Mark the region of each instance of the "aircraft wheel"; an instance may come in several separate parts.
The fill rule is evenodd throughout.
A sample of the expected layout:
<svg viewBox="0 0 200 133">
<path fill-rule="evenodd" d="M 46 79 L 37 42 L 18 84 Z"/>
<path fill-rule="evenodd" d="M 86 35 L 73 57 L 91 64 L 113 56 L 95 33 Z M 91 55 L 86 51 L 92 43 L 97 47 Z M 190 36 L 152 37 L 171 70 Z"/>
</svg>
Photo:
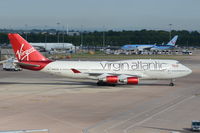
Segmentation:
<svg viewBox="0 0 200 133">
<path fill-rule="evenodd" d="M 115 84 L 111 84 L 99 81 L 98 83 L 97 81 L 97 85 L 100 86 L 111 86 L 115 87 L 117 85 Z"/>
<path fill-rule="evenodd" d="M 171 79 L 171 81 L 169 85 L 170 86 L 174 86 L 176 84 L 172 83 L 176 80 L 175 79 Z"/>
<path fill-rule="evenodd" d="M 111 84 L 111 86 L 115 87 L 117 85 L 115 84 Z"/>
<path fill-rule="evenodd" d="M 99 82 L 98 83 L 97 81 L 97 85 L 100 86 L 103 84 Z"/>
<path fill-rule="evenodd" d="M 97 84 L 99 86 L 104 86 L 106 84 L 104 82 L 100 81 L 98 81 Z"/>
<path fill-rule="evenodd" d="M 169 86 L 174 86 L 174 83 L 170 83 Z"/>
</svg>

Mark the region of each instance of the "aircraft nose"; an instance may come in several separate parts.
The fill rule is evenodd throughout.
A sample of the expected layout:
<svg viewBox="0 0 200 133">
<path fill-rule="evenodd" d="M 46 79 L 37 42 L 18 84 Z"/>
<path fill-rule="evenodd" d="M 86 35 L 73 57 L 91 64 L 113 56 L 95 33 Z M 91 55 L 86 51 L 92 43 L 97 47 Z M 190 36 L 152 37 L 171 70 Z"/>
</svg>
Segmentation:
<svg viewBox="0 0 200 133">
<path fill-rule="evenodd" d="M 186 75 L 188 75 L 192 73 L 192 70 L 189 68 L 185 66 L 186 68 Z"/>
<path fill-rule="evenodd" d="M 191 74 L 192 72 L 192 71 L 189 67 L 188 69 L 188 74 Z"/>
</svg>

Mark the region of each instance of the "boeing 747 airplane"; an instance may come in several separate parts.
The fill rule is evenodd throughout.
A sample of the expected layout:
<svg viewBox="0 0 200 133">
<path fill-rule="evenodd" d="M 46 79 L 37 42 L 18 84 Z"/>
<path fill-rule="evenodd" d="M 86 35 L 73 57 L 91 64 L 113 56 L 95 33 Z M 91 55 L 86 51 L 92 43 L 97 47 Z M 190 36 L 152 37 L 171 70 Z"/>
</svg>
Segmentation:
<svg viewBox="0 0 200 133">
<path fill-rule="evenodd" d="M 75 48 L 75 46 L 73 44 L 69 43 L 29 43 L 36 48 L 42 48 L 46 50 L 47 51 L 51 51 L 55 49 L 63 49 L 74 50 Z"/>
<path fill-rule="evenodd" d="M 25 40 L 18 34 L 9 33 L 8 36 L 16 57 L 18 60 L 17 64 L 22 68 L 31 70 L 36 71 L 40 71 L 62 76 L 70 78 L 75 78 L 92 79 L 96 80 L 98 85 L 113 84 L 111 85 L 122 84 L 134 84 L 132 85 L 138 84 L 140 79 L 155 79 L 171 80 L 170 85 L 172 86 L 174 85 L 173 80 L 177 78 L 183 77 L 189 75 L 192 71 L 187 67 L 175 60 L 158 60 L 154 59 L 154 60 L 148 59 L 150 60 L 144 59 L 133 60 L 109 61 L 52 61 L 45 57 L 33 47 Z"/>
</svg>

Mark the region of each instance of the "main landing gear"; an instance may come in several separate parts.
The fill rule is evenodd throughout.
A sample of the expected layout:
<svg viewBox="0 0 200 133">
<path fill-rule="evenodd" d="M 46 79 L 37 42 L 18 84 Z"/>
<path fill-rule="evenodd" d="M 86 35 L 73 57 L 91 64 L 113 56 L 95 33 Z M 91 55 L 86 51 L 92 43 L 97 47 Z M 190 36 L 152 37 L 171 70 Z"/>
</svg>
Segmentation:
<svg viewBox="0 0 200 133">
<path fill-rule="evenodd" d="M 111 86 L 115 87 L 116 85 L 117 84 L 105 83 L 107 82 L 98 81 L 97 84 L 99 86 Z"/>
<path fill-rule="evenodd" d="M 176 84 L 172 83 L 176 80 L 175 79 L 171 79 L 171 81 L 169 85 L 170 86 L 174 86 Z"/>
</svg>

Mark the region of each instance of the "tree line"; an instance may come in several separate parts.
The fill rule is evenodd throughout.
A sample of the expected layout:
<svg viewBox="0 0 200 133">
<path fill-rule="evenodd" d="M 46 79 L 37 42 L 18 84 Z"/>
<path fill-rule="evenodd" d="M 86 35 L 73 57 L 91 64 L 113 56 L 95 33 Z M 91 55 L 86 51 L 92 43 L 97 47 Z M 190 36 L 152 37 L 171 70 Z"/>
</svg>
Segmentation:
<svg viewBox="0 0 200 133">
<path fill-rule="evenodd" d="M 109 46 L 107 45 L 114 46 L 121 46 L 127 44 L 166 44 L 170 39 L 170 32 L 161 30 L 158 31 L 154 30 L 149 30 L 127 31 L 111 31 L 113 30 L 103 32 L 101 31 L 86 32 L 82 32 L 81 31 L 79 35 L 67 35 L 66 32 L 60 31 L 56 32 L 53 34 L 41 30 L 40 32 L 35 33 L 30 31 L 29 33 L 23 32 L 21 34 L 22 36 L 27 39 L 28 42 L 48 42 L 46 43 L 55 42 L 64 42 L 71 43 L 79 47 L 82 43 L 82 46 L 104 46 L 102 45 Z M 178 31 L 173 30 L 172 32 L 171 30 L 171 38 L 176 35 L 180 36 L 179 37 L 177 41 L 177 45 L 182 46 L 195 46 L 199 47 L 200 45 L 200 33 L 197 31 L 188 31 L 184 30 Z M 7 33 L 0 33 L 0 44 L 9 44 L 9 39 L 8 41 Z"/>
</svg>

